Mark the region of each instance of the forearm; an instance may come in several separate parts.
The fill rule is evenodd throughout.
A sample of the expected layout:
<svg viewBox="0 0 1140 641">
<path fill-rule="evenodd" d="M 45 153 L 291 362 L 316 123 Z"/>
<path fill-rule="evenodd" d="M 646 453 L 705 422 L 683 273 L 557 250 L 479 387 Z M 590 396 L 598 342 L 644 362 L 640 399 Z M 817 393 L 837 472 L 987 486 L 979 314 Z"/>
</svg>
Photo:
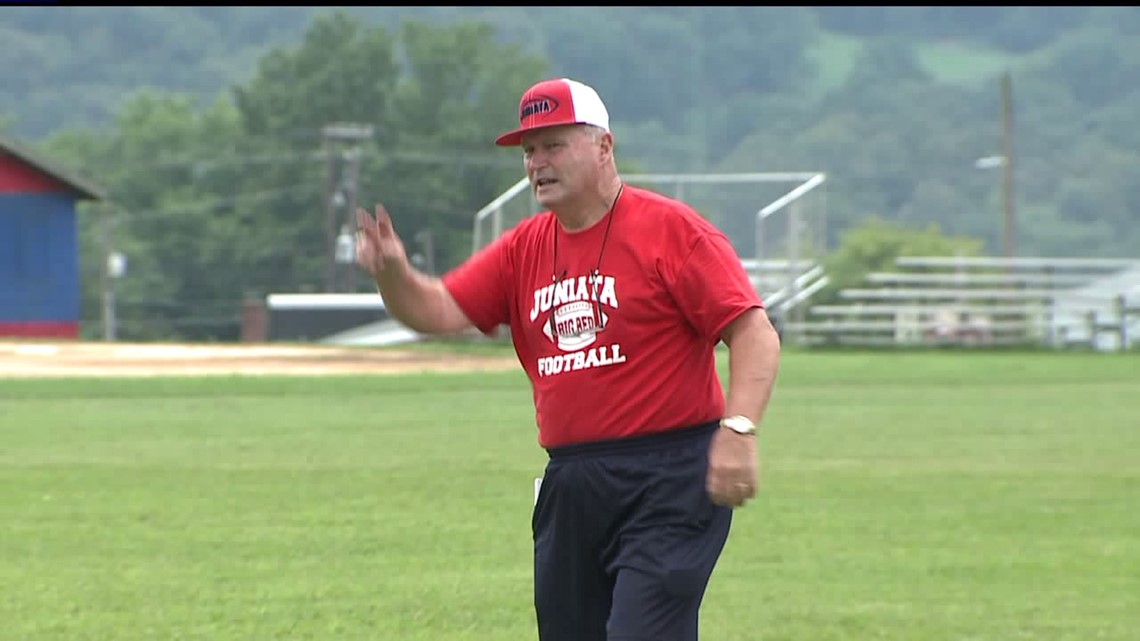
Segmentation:
<svg viewBox="0 0 1140 641">
<path fill-rule="evenodd" d="M 449 333 L 463 328 L 454 321 L 454 304 L 440 279 L 415 270 L 410 264 L 401 268 L 385 270 L 376 275 L 375 281 L 388 315 L 415 331 L 427 334 Z"/>
<path fill-rule="evenodd" d="M 770 399 L 779 367 L 780 349 L 779 338 L 763 310 L 754 310 L 734 324 L 733 331 L 726 339 L 729 350 L 729 378 L 726 399 L 726 416 L 745 415 L 759 426 L 763 417 Z"/>
</svg>

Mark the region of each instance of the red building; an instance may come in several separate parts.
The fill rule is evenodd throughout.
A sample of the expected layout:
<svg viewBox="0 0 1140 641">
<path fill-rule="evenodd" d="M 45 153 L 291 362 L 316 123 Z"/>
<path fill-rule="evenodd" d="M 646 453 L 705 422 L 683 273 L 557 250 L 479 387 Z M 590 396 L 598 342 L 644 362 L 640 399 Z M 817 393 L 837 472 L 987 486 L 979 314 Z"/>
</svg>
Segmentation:
<svg viewBox="0 0 1140 641">
<path fill-rule="evenodd" d="M 103 200 L 104 196 L 98 188 L 62 170 L 11 141 L 0 136 L 0 336 L 76 338 L 79 332 L 79 302 L 80 298 L 76 212 L 76 202 L 84 200 Z"/>
</svg>

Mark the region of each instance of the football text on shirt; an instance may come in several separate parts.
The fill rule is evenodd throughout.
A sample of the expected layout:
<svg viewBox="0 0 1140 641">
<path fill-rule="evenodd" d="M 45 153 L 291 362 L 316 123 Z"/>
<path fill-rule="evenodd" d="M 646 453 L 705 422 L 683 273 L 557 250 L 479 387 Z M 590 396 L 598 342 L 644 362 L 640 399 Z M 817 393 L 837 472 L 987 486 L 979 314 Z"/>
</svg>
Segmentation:
<svg viewBox="0 0 1140 641">
<path fill-rule="evenodd" d="M 619 344 L 593 346 L 607 322 L 606 308 L 617 309 L 616 282 L 613 276 L 592 277 L 581 274 L 534 290 L 534 301 L 530 316 L 531 322 L 539 322 L 539 317 L 543 315 L 542 333 L 565 353 L 553 356 L 540 357 L 537 363 L 538 375 L 547 376 L 623 363 L 627 360 Z"/>
</svg>

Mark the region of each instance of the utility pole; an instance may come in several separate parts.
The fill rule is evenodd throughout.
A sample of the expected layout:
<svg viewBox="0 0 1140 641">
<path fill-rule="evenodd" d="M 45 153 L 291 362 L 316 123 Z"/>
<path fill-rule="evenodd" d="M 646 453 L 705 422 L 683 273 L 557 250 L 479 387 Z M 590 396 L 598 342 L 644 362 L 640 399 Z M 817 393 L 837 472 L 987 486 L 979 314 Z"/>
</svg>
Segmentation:
<svg viewBox="0 0 1140 641">
<path fill-rule="evenodd" d="M 322 130 L 322 151 L 326 159 L 326 188 L 325 197 L 326 219 L 326 251 L 325 292 L 332 292 L 334 288 L 335 267 L 334 250 L 336 239 L 336 207 L 334 196 L 336 185 L 336 155 L 332 150 L 331 140 L 325 130 Z"/>
<path fill-rule="evenodd" d="M 354 227 L 353 219 L 358 203 L 360 164 L 361 151 L 358 147 L 354 146 L 344 152 L 344 158 L 347 168 L 344 183 L 344 189 L 346 193 L 346 213 L 343 227 L 351 232 Z M 345 267 L 345 274 L 344 291 L 349 292 L 353 290 L 352 284 L 355 274 L 354 266 L 350 261 Z"/>
<path fill-rule="evenodd" d="M 110 210 L 105 204 L 100 210 L 100 221 L 101 225 L 100 234 L 102 249 L 100 274 L 102 295 L 102 320 L 104 340 L 110 342 L 115 340 L 115 309 L 113 280 L 110 273 L 110 269 L 112 245 L 112 224 Z"/>
<path fill-rule="evenodd" d="M 116 223 L 113 217 L 112 210 L 113 206 L 103 205 L 100 212 L 102 256 L 100 273 L 102 294 L 102 319 L 104 340 L 110 342 L 117 340 L 116 295 L 115 288 L 117 280 L 126 274 L 126 257 L 113 249 L 113 228 Z"/>
<path fill-rule="evenodd" d="M 414 239 L 418 241 L 422 246 L 424 261 L 423 269 L 429 274 L 434 275 L 435 273 L 433 233 L 431 227 L 425 227 L 414 235 Z"/>
<path fill-rule="evenodd" d="M 1003 182 L 1004 217 L 1003 228 L 1003 247 L 1006 258 L 1013 258 L 1016 253 L 1016 220 L 1013 181 L 1014 164 L 1013 141 L 1012 84 L 1010 75 L 1007 71 L 1001 78 L 1002 141 L 1002 153 L 1005 159 L 1003 166 L 1004 171 Z"/>
<path fill-rule="evenodd" d="M 344 220 L 351 230 L 353 226 L 352 219 L 355 213 L 359 178 L 359 143 L 372 138 L 374 129 L 371 125 L 352 123 L 332 123 L 321 128 L 322 148 L 326 156 L 327 165 L 326 184 L 326 265 L 325 286 L 326 292 L 332 292 L 336 287 L 336 243 L 338 228 L 336 211 L 337 205 L 337 182 L 343 183 L 349 192 L 346 196 L 347 214 Z M 336 161 L 338 156 L 333 147 L 338 142 L 349 142 L 353 145 L 344 155 L 344 160 L 350 164 L 349 173 L 341 182 L 336 179 Z"/>
</svg>

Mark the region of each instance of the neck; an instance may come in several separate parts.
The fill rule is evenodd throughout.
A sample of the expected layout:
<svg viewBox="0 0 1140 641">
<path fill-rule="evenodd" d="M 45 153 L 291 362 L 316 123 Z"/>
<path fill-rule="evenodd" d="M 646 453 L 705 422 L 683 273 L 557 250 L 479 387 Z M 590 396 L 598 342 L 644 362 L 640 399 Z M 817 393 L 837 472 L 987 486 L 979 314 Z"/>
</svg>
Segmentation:
<svg viewBox="0 0 1140 641">
<path fill-rule="evenodd" d="M 622 188 L 620 178 L 614 176 L 611 180 L 607 180 L 598 190 L 585 197 L 579 202 L 558 208 L 554 212 L 562 227 L 567 231 L 573 232 L 588 229 L 606 216 L 616 204 L 616 200 Z"/>
</svg>

